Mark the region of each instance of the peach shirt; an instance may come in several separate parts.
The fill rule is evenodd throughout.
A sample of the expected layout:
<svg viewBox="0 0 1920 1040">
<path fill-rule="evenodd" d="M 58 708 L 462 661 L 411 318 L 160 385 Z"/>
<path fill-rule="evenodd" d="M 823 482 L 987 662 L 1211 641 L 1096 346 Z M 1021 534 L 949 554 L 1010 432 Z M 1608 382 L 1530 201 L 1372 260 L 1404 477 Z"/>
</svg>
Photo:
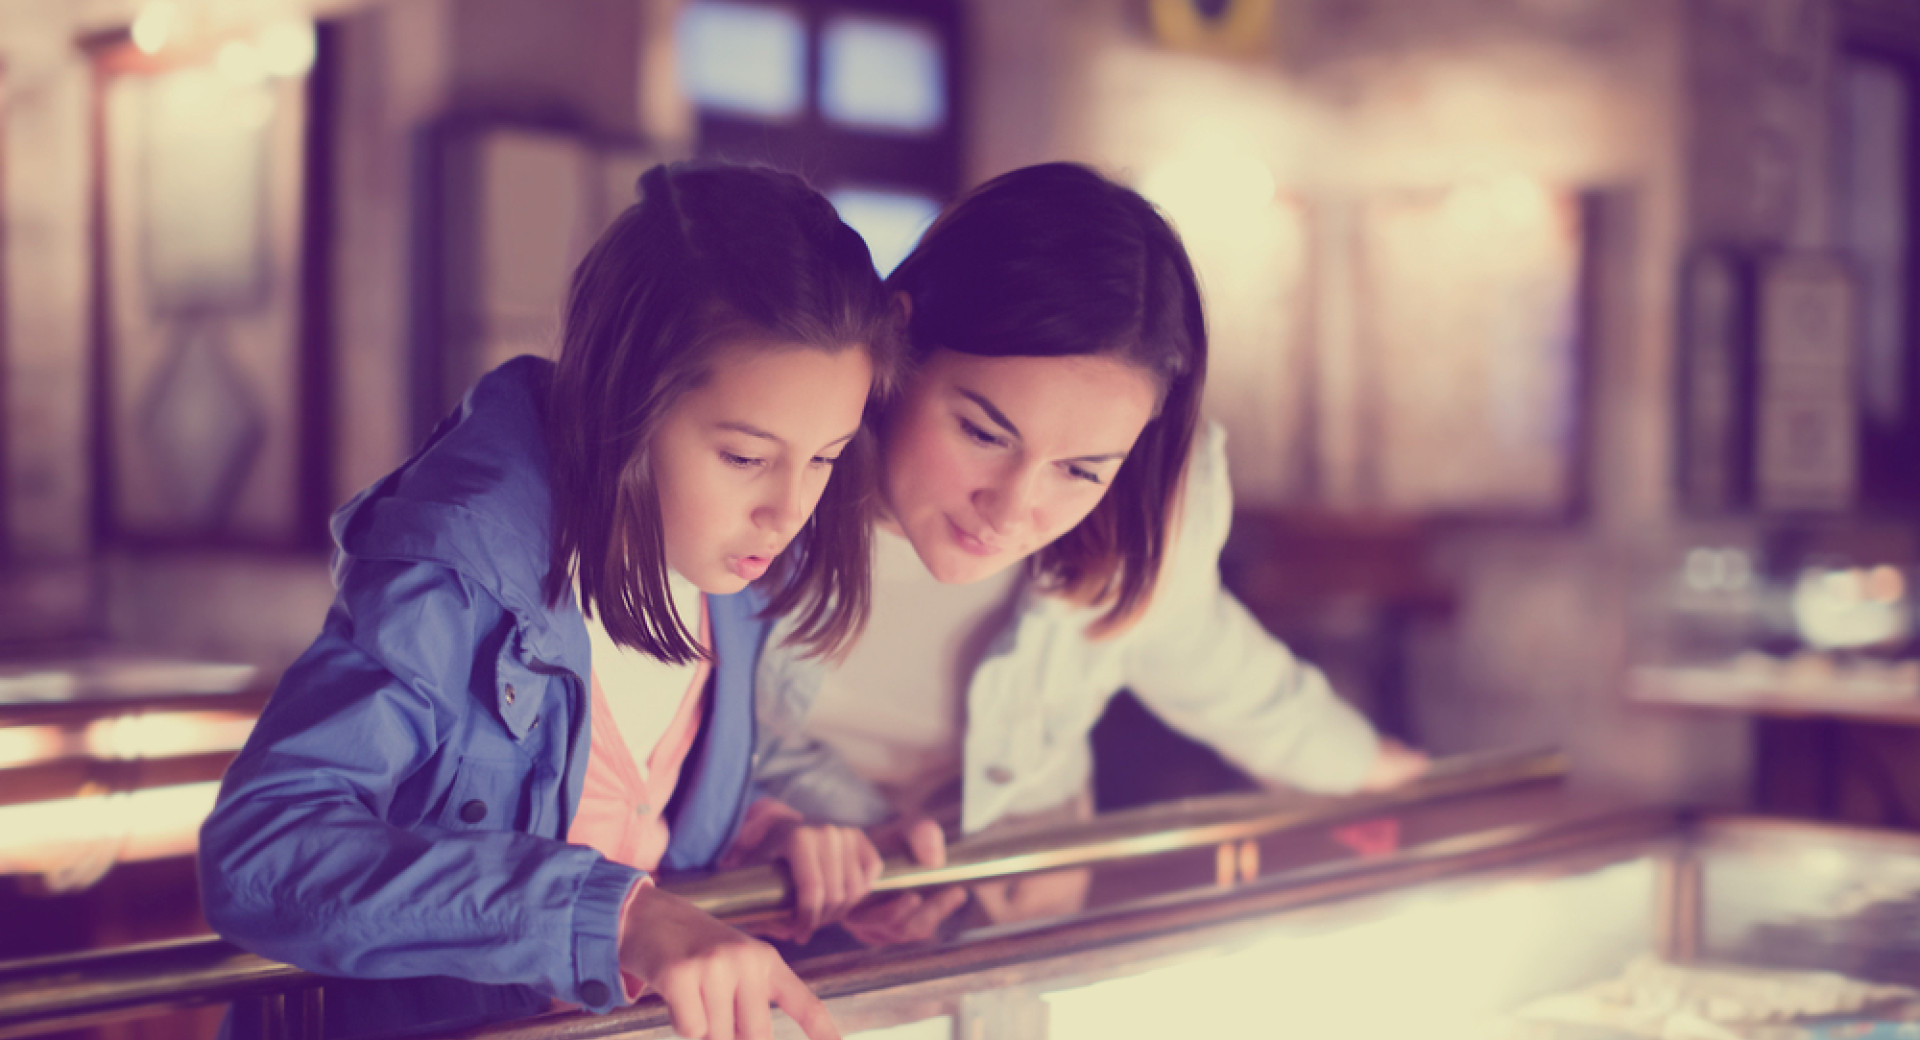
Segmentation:
<svg viewBox="0 0 1920 1040">
<path fill-rule="evenodd" d="M 696 737 L 703 714 L 711 661 L 700 660 L 676 712 L 648 754 L 644 776 L 615 722 L 607 696 L 601 686 L 599 668 L 593 671 L 591 738 L 588 764 L 580 802 L 568 831 L 568 842 L 593 847 L 609 859 L 648 872 L 656 870 L 671 836 L 664 812 L 677 786 L 681 770 Z M 709 624 L 703 603 L 699 637 L 703 645 L 710 644 Z M 623 695 L 642 696 L 652 691 L 622 691 Z"/>
</svg>

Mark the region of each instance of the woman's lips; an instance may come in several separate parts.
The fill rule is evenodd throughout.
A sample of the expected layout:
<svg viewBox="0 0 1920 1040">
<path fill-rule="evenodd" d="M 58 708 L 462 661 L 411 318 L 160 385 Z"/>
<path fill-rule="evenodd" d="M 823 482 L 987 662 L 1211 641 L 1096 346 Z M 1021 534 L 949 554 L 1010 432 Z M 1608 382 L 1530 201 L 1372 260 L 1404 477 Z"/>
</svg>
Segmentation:
<svg viewBox="0 0 1920 1040">
<path fill-rule="evenodd" d="M 986 557 L 995 555 L 1000 551 L 998 547 L 987 542 L 967 531 L 950 518 L 948 519 L 954 542 L 965 552 L 976 557 Z"/>
<path fill-rule="evenodd" d="M 736 555 L 729 558 L 729 568 L 737 576 L 747 581 L 753 581 L 763 575 L 772 562 L 772 556 L 752 555 Z"/>
</svg>

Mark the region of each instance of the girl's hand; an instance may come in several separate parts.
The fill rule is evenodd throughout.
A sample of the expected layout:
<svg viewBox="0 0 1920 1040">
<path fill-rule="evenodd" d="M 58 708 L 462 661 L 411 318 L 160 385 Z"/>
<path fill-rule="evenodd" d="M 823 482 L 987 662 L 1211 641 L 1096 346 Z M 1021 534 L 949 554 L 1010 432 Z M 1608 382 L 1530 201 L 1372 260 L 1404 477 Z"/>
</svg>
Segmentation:
<svg viewBox="0 0 1920 1040">
<path fill-rule="evenodd" d="M 868 895 L 883 871 L 882 857 L 870 839 L 858 828 L 826 824 L 804 824 L 793 820 L 776 824 L 757 854 L 761 860 L 777 859 L 786 861 L 795 892 L 795 912 L 791 922 L 796 942 L 806 944 L 818 928 L 839 921 Z"/>
<path fill-rule="evenodd" d="M 840 1040 L 840 1035 L 822 1003 L 768 945 L 731 928 L 682 899 L 649 884 L 633 895 L 622 930 L 620 956 L 622 970 L 644 981 L 660 994 L 670 1010 L 674 1029 L 689 1040 L 771 1040 L 770 1006 L 778 1006 L 791 1016 L 810 1040 Z"/>
<path fill-rule="evenodd" d="M 1361 790 L 1368 792 L 1382 791 L 1403 785 L 1425 774 L 1431 765 L 1431 760 L 1425 753 L 1411 748 L 1390 737 L 1381 737 L 1378 755 L 1362 783 Z"/>
<path fill-rule="evenodd" d="M 859 941 L 871 947 L 929 940 L 933 937 L 942 922 L 965 905 L 969 897 L 968 891 L 959 885 L 922 893 L 911 892 L 854 910 L 843 922 L 845 929 Z M 936 820 L 921 818 L 901 827 L 892 837 L 904 844 L 917 865 L 932 867 L 944 866 L 946 862 L 945 836 Z"/>
</svg>

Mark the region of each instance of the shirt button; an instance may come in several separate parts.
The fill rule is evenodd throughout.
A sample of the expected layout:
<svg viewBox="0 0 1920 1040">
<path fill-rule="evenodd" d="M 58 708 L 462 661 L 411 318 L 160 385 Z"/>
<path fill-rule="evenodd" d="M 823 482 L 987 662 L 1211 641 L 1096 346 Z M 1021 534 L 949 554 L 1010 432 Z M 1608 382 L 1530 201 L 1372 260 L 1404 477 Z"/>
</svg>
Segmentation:
<svg viewBox="0 0 1920 1040">
<path fill-rule="evenodd" d="M 504 699 L 507 704 L 511 705 L 515 702 L 516 692 L 514 686 L 511 684 L 507 684 L 504 689 Z"/>
<path fill-rule="evenodd" d="M 1012 772 L 1004 766 L 996 765 L 988 768 L 985 772 L 986 778 L 996 784 L 1007 784 L 1014 778 Z"/>
<path fill-rule="evenodd" d="M 608 1003 L 611 998 L 611 990 L 605 983 L 598 980 L 588 980 L 580 986 L 580 995 L 586 1005 L 591 1006 L 599 1006 Z"/>
<path fill-rule="evenodd" d="M 645 803 L 636 806 L 635 811 L 636 816 L 644 818 L 651 814 L 651 805 Z"/>
<path fill-rule="evenodd" d="M 487 807 L 482 800 L 474 799 L 461 806 L 459 813 L 461 820 L 469 824 L 476 824 L 482 821 L 487 815 Z"/>
</svg>

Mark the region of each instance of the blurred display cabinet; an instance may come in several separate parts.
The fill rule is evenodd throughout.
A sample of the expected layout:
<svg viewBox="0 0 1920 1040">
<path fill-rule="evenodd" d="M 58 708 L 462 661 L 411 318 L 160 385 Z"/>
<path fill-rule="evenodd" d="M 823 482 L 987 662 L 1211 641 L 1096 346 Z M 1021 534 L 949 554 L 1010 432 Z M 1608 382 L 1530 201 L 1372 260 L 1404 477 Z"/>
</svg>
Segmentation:
<svg viewBox="0 0 1920 1040">
<path fill-rule="evenodd" d="M 1760 535 L 1699 536 L 1672 549 L 1643 576 L 1632 688 L 1634 697 L 1649 702 L 1786 714 L 1834 715 L 1920 724 L 1920 646 L 1915 637 L 1915 581 L 1920 578 L 1914 532 L 1900 527 L 1850 522 L 1823 527 L 1780 527 Z"/>
</svg>

